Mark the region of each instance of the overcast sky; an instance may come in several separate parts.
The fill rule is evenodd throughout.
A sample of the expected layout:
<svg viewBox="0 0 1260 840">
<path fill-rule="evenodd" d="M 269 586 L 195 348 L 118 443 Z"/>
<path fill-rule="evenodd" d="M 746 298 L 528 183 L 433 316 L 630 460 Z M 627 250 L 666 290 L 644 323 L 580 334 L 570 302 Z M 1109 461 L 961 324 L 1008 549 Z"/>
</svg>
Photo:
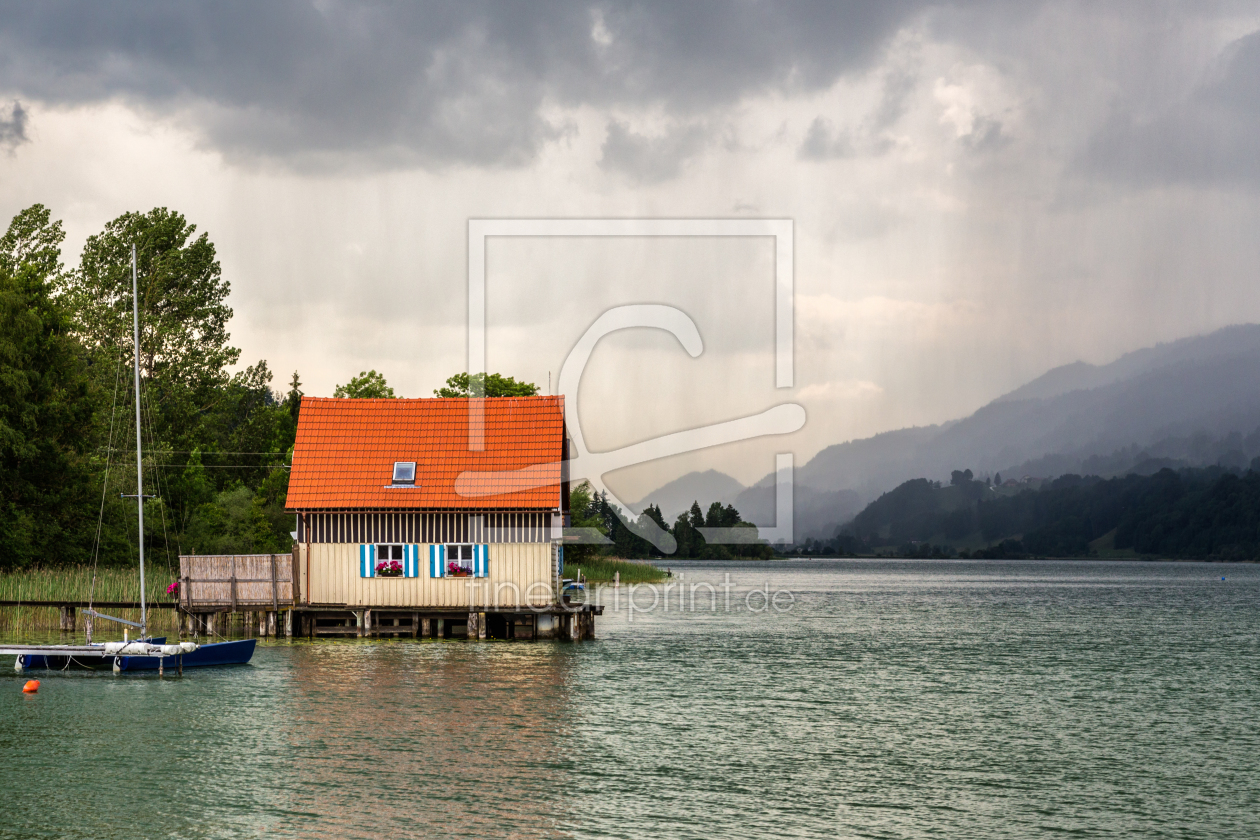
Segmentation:
<svg viewBox="0 0 1260 840">
<path fill-rule="evenodd" d="M 954 419 L 1055 366 L 1079 359 L 1103 363 L 1133 349 L 1260 317 L 1260 2 L 837 3 L 355 4 L 324 3 L 0 3 L 0 216 L 41 201 L 67 224 L 66 263 L 75 263 L 85 238 L 121 212 L 167 206 L 182 212 L 214 241 L 232 291 L 232 336 L 246 363 L 267 358 L 280 388 L 297 368 L 309 394 L 324 395 L 362 369 L 377 368 L 405 396 L 425 396 L 465 364 L 467 225 L 469 218 L 791 218 L 795 225 L 796 388 L 773 387 L 773 249 L 768 240 L 493 240 L 487 253 L 489 368 L 546 385 L 582 332 L 610 305 L 643 302 L 675 304 L 697 321 L 706 349 L 694 360 L 667 334 L 641 330 L 604 339 L 586 371 L 578 414 L 588 445 L 597 451 L 798 401 L 810 418 L 801 432 L 699 452 L 609 475 L 609 486 L 629 500 L 690 469 L 719 468 L 749 484 L 772 470 L 774 452 L 794 451 L 798 465 L 824 446 L 889 429 Z"/>
</svg>

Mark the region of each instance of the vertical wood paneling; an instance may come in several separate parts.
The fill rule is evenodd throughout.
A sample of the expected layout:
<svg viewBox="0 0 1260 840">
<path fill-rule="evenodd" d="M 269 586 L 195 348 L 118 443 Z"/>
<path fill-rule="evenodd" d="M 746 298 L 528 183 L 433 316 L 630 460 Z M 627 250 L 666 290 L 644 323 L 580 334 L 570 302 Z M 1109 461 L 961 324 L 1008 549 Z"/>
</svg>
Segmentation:
<svg viewBox="0 0 1260 840">
<path fill-rule="evenodd" d="M 385 543 L 472 542 L 485 544 L 548 542 L 551 537 L 551 512 L 383 512 L 329 512 L 307 514 L 307 522 L 298 522 L 299 542 L 306 544 L 309 530 L 310 543 L 380 544 Z"/>
</svg>

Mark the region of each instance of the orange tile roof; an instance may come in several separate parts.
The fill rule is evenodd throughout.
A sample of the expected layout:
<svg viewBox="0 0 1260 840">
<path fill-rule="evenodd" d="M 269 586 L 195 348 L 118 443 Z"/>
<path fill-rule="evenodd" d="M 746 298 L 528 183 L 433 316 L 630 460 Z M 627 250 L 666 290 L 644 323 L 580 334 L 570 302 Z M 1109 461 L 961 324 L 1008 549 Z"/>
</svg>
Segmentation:
<svg viewBox="0 0 1260 840">
<path fill-rule="evenodd" d="M 561 462 L 564 449 L 564 405 L 562 396 L 485 398 L 484 451 L 468 451 L 469 399 L 352 399 L 302 398 L 286 506 L 290 510 L 341 509 L 433 509 L 556 508 L 560 503 Z M 416 488 L 391 487 L 394 461 L 416 461 Z"/>
</svg>

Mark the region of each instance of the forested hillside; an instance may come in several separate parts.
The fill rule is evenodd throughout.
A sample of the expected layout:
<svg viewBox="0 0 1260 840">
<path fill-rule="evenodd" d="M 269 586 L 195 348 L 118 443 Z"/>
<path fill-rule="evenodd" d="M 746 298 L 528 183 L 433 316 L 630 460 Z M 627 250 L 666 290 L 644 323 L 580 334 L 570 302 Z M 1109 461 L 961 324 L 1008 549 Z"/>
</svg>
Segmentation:
<svg viewBox="0 0 1260 840">
<path fill-rule="evenodd" d="M 911 556 L 1019 557 L 1024 556 L 1153 556 L 1194 559 L 1260 560 L 1260 463 L 1245 471 L 1220 467 L 1161 471 L 1149 476 L 1132 475 L 1105 480 L 1095 476 L 1064 475 L 1037 485 L 994 486 L 957 470 L 949 486 L 923 479 L 909 480 L 873 502 L 839 532 L 827 548 L 850 553 L 890 551 Z"/>
</svg>

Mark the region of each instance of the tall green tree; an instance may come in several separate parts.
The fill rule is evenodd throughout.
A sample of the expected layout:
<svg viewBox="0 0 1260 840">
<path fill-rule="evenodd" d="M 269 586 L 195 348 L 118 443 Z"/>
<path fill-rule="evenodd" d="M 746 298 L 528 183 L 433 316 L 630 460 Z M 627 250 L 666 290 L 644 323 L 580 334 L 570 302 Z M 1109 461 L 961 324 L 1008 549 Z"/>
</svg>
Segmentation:
<svg viewBox="0 0 1260 840">
<path fill-rule="evenodd" d="M 0 268 L 15 276 L 24 266 L 33 269 L 45 282 L 55 286 L 60 280 L 63 267 L 60 258 L 61 245 L 64 239 L 64 230 L 62 222 L 51 218 L 51 211 L 42 204 L 36 204 L 16 214 L 0 241 Z"/>
<path fill-rule="evenodd" d="M 231 287 L 223 278 L 213 243 L 180 213 L 157 207 L 147 213 L 128 212 L 109 222 L 102 232 L 87 238 L 78 268 L 65 274 L 62 295 L 73 314 L 75 334 L 100 359 L 102 380 L 112 380 L 116 358 L 128 369 L 132 361 L 132 297 L 131 246 L 135 244 L 141 321 L 139 363 L 155 425 L 154 434 L 177 449 L 190 450 L 201 417 L 222 397 L 229 380 L 227 368 L 237 362 L 241 352 L 228 344 L 227 324 L 233 313 L 225 302 Z"/>
<path fill-rule="evenodd" d="M 83 562 L 89 559 L 94 518 L 91 474 L 86 468 L 97 401 L 88 373 L 86 353 L 72 335 L 69 314 L 53 293 L 60 271 L 59 248 L 63 235 L 60 223 L 51 221 L 47 208 L 37 205 L 17 215 L 0 241 L 0 566 L 19 567 L 41 562 Z"/>
</svg>

